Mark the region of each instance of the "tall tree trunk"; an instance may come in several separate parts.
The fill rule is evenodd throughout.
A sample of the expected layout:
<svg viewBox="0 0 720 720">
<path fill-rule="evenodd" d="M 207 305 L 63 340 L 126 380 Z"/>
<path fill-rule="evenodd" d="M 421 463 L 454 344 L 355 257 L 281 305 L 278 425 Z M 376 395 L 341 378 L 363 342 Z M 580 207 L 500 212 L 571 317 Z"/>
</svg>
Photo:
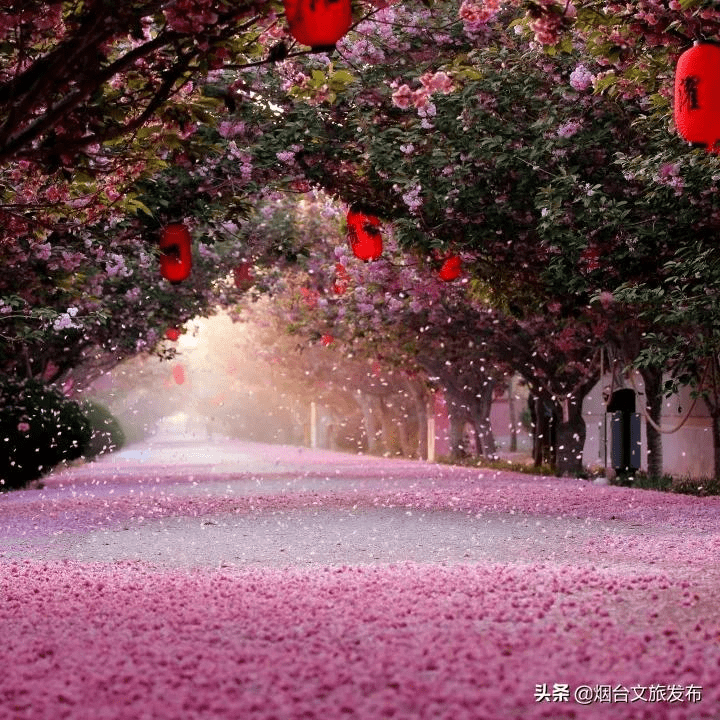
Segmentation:
<svg viewBox="0 0 720 720">
<path fill-rule="evenodd" d="M 662 370 L 658 368 L 642 368 L 640 372 L 644 382 L 646 401 L 646 412 L 653 422 L 659 427 L 661 426 L 662 400 Z M 663 461 L 662 434 L 650 422 L 646 422 L 647 454 L 647 460 L 648 474 L 653 477 L 661 477 L 663 473 Z"/>
<path fill-rule="evenodd" d="M 703 397 L 705 404 L 709 411 L 712 421 L 713 451 L 713 471 L 715 479 L 720 479 L 720 362 L 717 355 L 713 355 L 709 360 L 710 364 L 710 379 L 708 391 Z"/>
<path fill-rule="evenodd" d="M 720 479 L 720 408 L 715 408 L 711 413 L 712 423 L 713 445 L 713 470 L 715 479 Z"/>
<path fill-rule="evenodd" d="M 458 460 L 462 458 L 464 453 L 464 445 L 463 440 L 464 428 L 466 420 L 464 415 L 462 416 L 457 413 L 449 412 L 449 434 L 450 454 L 451 460 Z"/>
<path fill-rule="evenodd" d="M 354 396 L 361 410 L 363 417 L 363 422 L 368 444 L 368 453 L 378 455 L 383 453 L 382 434 L 380 426 L 380 411 L 377 397 L 357 391 Z"/>
<path fill-rule="evenodd" d="M 474 397 L 473 408 L 474 412 L 472 414 L 476 429 L 476 435 L 478 439 L 478 454 L 488 458 L 495 458 L 497 454 L 497 449 L 495 440 L 491 425 L 490 415 L 493 401 L 493 393 L 495 386 L 495 381 L 489 379 L 484 386 L 480 389 L 479 397 Z"/>
<path fill-rule="evenodd" d="M 398 430 L 399 424 L 397 423 L 393 413 L 384 397 L 380 396 L 377 399 L 377 406 L 379 410 L 382 434 L 382 438 L 386 455 L 397 455 L 402 454 L 402 449 L 398 434 Z"/>
<path fill-rule="evenodd" d="M 517 412 L 514 391 L 514 386 L 513 377 L 511 376 L 508 382 L 507 388 L 508 394 L 508 405 L 510 428 L 510 444 L 509 448 L 510 452 L 517 452 L 518 446 Z"/>
<path fill-rule="evenodd" d="M 446 383 L 445 394 L 447 411 L 449 419 L 449 433 L 450 455 L 452 460 L 459 460 L 465 455 L 464 432 L 466 422 L 470 419 L 469 411 L 461 396 L 456 393 L 454 388 L 450 383 Z"/>
<path fill-rule="evenodd" d="M 422 459 L 427 458 L 428 448 L 428 399 L 423 385 L 421 381 L 408 378 L 406 382 L 408 393 L 412 401 L 417 421 L 417 445 L 413 456 Z"/>
<path fill-rule="evenodd" d="M 424 459 L 428 457 L 429 438 L 428 435 L 428 409 L 427 398 L 424 392 L 419 392 L 413 393 L 413 397 L 418 425 L 418 439 L 416 457 L 420 459 Z"/>
</svg>

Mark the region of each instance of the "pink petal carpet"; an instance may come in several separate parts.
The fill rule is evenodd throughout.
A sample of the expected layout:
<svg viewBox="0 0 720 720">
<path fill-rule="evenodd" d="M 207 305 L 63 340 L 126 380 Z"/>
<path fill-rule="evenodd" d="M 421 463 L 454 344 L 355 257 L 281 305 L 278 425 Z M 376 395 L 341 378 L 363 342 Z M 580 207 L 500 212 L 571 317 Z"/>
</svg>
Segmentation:
<svg viewBox="0 0 720 720">
<path fill-rule="evenodd" d="M 383 719 L 518 720 L 577 718 L 619 720 L 720 720 L 720 500 L 594 485 L 586 481 L 532 476 L 272 447 L 246 448 L 256 459 L 243 470 L 213 467 L 91 464 L 49 477 L 44 488 L 0 494 L 0 720 L 211 720 Z M 321 511 L 329 517 L 365 516 L 381 508 L 417 525 L 418 545 L 439 517 L 455 519 L 462 532 L 507 526 L 511 531 L 493 554 L 471 560 L 448 549 L 447 557 L 391 561 L 381 556 L 367 563 L 341 548 L 332 563 L 288 561 L 279 565 L 236 562 L 187 566 L 154 562 L 151 546 L 144 558 L 83 561 L 66 551 L 92 534 L 153 528 L 162 522 L 195 523 L 251 522 L 271 516 L 279 523 Z M 547 545 L 534 546 L 545 532 Z"/>
</svg>

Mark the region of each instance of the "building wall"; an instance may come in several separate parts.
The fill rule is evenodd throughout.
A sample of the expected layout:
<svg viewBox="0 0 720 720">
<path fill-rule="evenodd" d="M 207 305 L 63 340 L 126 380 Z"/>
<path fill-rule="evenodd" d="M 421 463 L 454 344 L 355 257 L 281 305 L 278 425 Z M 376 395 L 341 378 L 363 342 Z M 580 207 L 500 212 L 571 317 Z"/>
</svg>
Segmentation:
<svg viewBox="0 0 720 720">
<path fill-rule="evenodd" d="M 690 388 L 682 388 L 679 394 L 671 396 L 664 401 L 662 415 L 663 471 L 673 476 L 698 478 L 713 477 L 713 450 L 711 420 L 705 403 L 700 399 L 693 404 Z M 607 428 L 607 467 L 610 467 L 610 426 L 602 396 L 602 389 L 610 386 L 611 378 L 607 374 L 584 399 L 583 412 L 588 427 L 583 462 L 588 467 L 603 467 L 603 423 Z M 645 405 L 644 384 L 640 375 L 635 372 L 633 376 L 634 386 L 629 381 L 625 386 L 637 390 L 636 409 L 639 413 Z M 641 416 L 641 470 L 647 470 L 647 445 L 646 420 Z M 679 426 L 689 412 L 689 417 Z"/>
</svg>

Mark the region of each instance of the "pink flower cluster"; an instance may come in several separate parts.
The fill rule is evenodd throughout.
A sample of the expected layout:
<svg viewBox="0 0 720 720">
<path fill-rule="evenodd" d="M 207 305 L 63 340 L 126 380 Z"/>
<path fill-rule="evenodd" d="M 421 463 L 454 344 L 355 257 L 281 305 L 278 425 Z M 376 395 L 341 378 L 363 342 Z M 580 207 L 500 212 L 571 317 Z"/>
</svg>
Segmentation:
<svg viewBox="0 0 720 720">
<path fill-rule="evenodd" d="M 496 17 L 500 9 L 500 4 L 499 0 L 486 0 L 482 1 L 474 0 L 463 0 L 459 12 L 459 16 L 463 21 L 466 32 L 473 33 L 484 27 Z"/>
<path fill-rule="evenodd" d="M 580 64 L 571 73 L 569 81 L 572 88 L 580 92 L 584 91 L 593 86 L 594 76 L 584 65 Z"/>
<path fill-rule="evenodd" d="M 444 71 L 434 73 L 428 72 L 419 77 L 422 87 L 414 91 L 406 84 L 401 85 L 392 95 L 393 104 L 403 110 L 413 106 L 427 115 L 434 115 L 434 106 L 430 101 L 430 96 L 437 92 L 448 94 L 453 91 L 454 87 L 452 80 Z"/>
<path fill-rule="evenodd" d="M 666 163 L 661 166 L 656 179 L 659 183 L 667 186 L 675 190 L 676 195 L 682 195 L 685 185 L 685 181 L 681 174 L 681 168 L 680 163 Z"/>
<path fill-rule="evenodd" d="M 576 9 L 571 2 L 557 4 L 556 0 L 540 0 L 535 4 L 537 8 L 534 12 L 530 27 L 534 33 L 536 42 L 542 45 L 555 45 L 559 40 L 561 31 L 567 24 L 568 20 L 576 16 Z"/>
<path fill-rule="evenodd" d="M 583 120 L 576 120 L 574 121 L 569 121 L 565 123 L 558 128 L 556 132 L 557 136 L 564 138 L 571 138 L 582 128 L 583 124 Z"/>
<path fill-rule="evenodd" d="M 181 33 L 191 33 L 200 31 L 204 27 L 211 26 L 218 22 L 219 17 L 215 9 L 213 0 L 176 0 L 176 2 L 169 3 L 165 6 L 164 11 L 168 25 L 172 29 Z"/>
</svg>

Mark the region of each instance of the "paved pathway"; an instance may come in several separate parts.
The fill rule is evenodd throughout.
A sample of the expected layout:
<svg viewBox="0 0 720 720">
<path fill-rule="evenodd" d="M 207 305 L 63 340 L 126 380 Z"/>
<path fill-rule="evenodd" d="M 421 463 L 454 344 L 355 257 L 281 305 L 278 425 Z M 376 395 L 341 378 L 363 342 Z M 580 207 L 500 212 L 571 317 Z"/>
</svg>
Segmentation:
<svg viewBox="0 0 720 720">
<path fill-rule="evenodd" d="M 415 718 L 675 718 L 720 720 L 720 570 L 720 499 L 684 497 L 594 485 L 588 481 L 550 478 L 229 441 L 200 444 L 176 441 L 136 447 L 49 476 L 42 487 L 0 496 L 0 569 L 8 597 L 0 628 L 11 641 L 5 651 L 13 672 L 0 676 L 0 718 L 131 718 L 142 707 L 153 709 L 147 717 L 168 718 Z M 87 661 L 88 644 L 70 644 L 61 658 L 62 637 L 37 627 L 37 618 L 68 614 L 75 622 L 64 629 L 76 638 L 79 626 L 105 628 L 111 677 Z M 224 662 L 223 671 L 182 679 L 182 658 L 172 656 L 148 687 L 147 649 L 159 643 Z M 244 604 L 229 618 L 214 605 L 221 580 L 234 588 Z M 206 630 L 191 635 L 177 616 L 200 598 L 211 609 L 194 620 Z M 48 646 L 54 648 L 56 687 L 38 684 L 37 664 Z M 237 615 L 268 624 L 262 637 L 237 636 Z M 116 618 L 131 624 L 146 612 L 155 619 L 136 628 L 136 642 L 128 644 Z M 106 682 L 94 705 L 84 706 L 77 698 L 91 685 Z M 159 614 L 169 582 L 185 601 Z M 343 649 L 337 632 L 359 637 L 360 656 Z M 278 696 L 276 668 L 308 676 L 288 680 Z M 219 626 L 233 642 L 221 653 L 212 643 Z M 126 657 L 132 657 L 139 670 L 121 675 Z M 69 600 L 69 587 L 93 588 Z M 325 621 L 310 631 L 304 624 L 319 616 Z M 121 681 L 134 690 L 129 696 L 118 691 Z M 417 622 L 410 637 L 403 633 L 413 617 Z M 255 655 L 247 659 L 242 648 L 249 644 Z M 596 693 L 587 703 L 582 691 Z M 128 583 L 138 591 L 127 597 Z"/>
</svg>

